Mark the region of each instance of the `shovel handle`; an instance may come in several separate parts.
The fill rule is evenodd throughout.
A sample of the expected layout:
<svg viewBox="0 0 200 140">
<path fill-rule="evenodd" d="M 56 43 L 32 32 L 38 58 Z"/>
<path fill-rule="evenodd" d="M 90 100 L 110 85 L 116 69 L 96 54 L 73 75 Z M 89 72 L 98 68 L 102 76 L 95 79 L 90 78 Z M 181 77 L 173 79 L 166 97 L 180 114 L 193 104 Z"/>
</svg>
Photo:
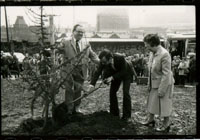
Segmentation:
<svg viewBox="0 0 200 140">
<path fill-rule="evenodd" d="M 96 88 L 90 91 L 86 94 L 84 94 L 77 98 L 68 104 L 71 104 L 77 101 L 86 97 L 92 93 L 100 88 L 103 83 L 104 82 L 100 83 L 100 85 Z"/>
</svg>

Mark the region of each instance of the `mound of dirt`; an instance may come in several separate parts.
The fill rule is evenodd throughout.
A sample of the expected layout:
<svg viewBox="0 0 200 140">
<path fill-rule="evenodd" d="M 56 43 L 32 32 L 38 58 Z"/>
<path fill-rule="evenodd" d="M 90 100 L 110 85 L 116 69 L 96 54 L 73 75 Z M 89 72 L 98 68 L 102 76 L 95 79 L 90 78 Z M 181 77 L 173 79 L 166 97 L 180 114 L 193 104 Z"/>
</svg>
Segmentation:
<svg viewBox="0 0 200 140">
<path fill-rule="evenodd" d="M 42 126 L 44 122 L 42 119 L 32 120 L 34 119 L 28 119 L 22 122 L 19 127 L 16 131 L 16 135 L 57 135 L 55 136 L 62 135 L 136 135 L 137 133 L 134 127 L 133 123 L 130 122 L 128 123 L 124 121 L 120 120 L 120 118 L 112 116 L 108 112 L 104 111 L 99 111 L 101 112 L 94 112 L 96 113 L 86 115 L 82 114 L 75 114 L 68 117 L 67 119 L 69 119 L 65 125 L 61 127 L 54 127 L 52 123 L 50 118 L 48 121 L 48 126 L 46 132 L 42 131 Z"/>
</svg>

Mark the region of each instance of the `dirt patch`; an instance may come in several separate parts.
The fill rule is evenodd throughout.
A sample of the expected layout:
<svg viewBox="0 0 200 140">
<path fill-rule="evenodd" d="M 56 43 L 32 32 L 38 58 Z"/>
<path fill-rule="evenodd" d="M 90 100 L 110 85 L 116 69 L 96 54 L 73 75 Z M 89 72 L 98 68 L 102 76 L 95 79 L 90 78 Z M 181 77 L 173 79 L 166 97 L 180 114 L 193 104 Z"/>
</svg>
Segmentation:
<svg viewBox="0 0 200 140">
<path fill-rule="evenodd" d="M 81 105 L 81 109 L 83 113 L 75 116 L 71 116 L 62 127 L 56 128 L 56 129 L 52 127 L 52 123 L 49 119 L 49 128 L 45 135 L 196 135 L 196 87 L 189 88 L 179 87 L 176 86 L 174 90 L 173 105 L 173 112 L 171 118 L 173 124 L 169 133 L 156 133 L 153 128 L 144 126 L 139 123 L 145 120 L 147 116 L 146 107 L 146 100 L 148 96 L 147 87 L 144 85 L 136 85 L 133 83 L 130 88 L 130 92 L 132 100 L 132 123 L 127 123 L 119 119 L 112 116 L 108 113 L 109 109 L 109 87 L 102 88 L 98 90 L 93 94 L 82 100 Z M 25 90 L 20 89 L 9 82 L 3 79 L 3 85 L 1 90 L 3 91 L 1 95 L 2 123 L 2 135 L 37 135 L 41 133 L 41 129 L 43 122 L 41 118 L 42 106 L 40 100 L 36 101 L 35 108 L 34 106 L 35 115 L 34 113 L 36 119 L 31 119 L 30 110 L 30 104 L 32 93 Z M 120 87 L 118 94 L 117 93 L 120 112 L 122 112 L 122 105 L 123 97 L 122 90 Z M 56 97 L 57 104 L 63 102 L 64 98 L 63 90 Z M 156 117 L 157 126 L 162 122 L 162 118 Z M 15 84 L 19 84 L 21 83 L 20 79 L 11 81 Z"/>
<path fill-rule="evenodd" d="M 130 122 L 128 123 L 124 121 L 122 121 L 119 117 L 115 117 L 104 111 L 100 111 L 102 112 L 96 112 L 92 114 L 85 115 L 80 113 L 75 115 L 72 115 L 68 116 L 66 123 L 64 126 L 60 127 L 53 127 L 53 123 L 52 125 L 51 120 L 50 118 L 48 122 L 48 127 L 45 131 L 44 133 L 42 130 L 42 126 L 44 122 L 42 119 L 32 120 L 34 119 L 28 119 L 22 122 L 15 132 L 14 131 L 15 135 L 136 135 L 137 133 L 136 129 L 134 128 L 134 124 Z"/>
</svg>

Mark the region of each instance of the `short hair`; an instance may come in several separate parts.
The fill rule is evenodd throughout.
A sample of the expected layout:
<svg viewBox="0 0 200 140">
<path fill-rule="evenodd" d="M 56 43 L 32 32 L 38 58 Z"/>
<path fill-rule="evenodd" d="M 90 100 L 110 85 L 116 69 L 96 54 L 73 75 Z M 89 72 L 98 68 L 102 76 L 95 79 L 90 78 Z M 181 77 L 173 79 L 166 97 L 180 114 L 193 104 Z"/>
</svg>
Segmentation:
<svg viewBox="0 0 200 140">
<path fill-rule="evenodd" d="M 143 40 L 143 41 L 148 43 L 148 45 L 149 43 L 151 47 L 160 45 L 160 37 L 156 34 L 149 34 L 145 36 Z"/>
<path fill-rule="evenodd" d="M 99 57 L 99 59 L 102 59 L 104 57 L 108 60 L 112 57 L 113 57 L 112 53 L 109 51 L 111 50 L 105 49 L 104 50 L 100 52 Z"/>
<path fill-rule="evenodd" d="M 75 24 L 77 25 L 74 25 L 72 32 L 74 32 L 77 28 L 78 26 L 82 27 L 83 26 L 79 24 Z"/>
</svg>

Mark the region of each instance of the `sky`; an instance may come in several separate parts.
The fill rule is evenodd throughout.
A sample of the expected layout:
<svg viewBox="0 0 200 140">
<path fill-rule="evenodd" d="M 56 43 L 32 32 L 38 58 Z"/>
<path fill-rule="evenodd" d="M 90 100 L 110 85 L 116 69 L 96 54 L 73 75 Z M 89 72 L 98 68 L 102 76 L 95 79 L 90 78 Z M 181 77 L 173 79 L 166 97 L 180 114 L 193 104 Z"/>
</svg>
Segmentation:
<svg viewBox="0 0 200 140">
<path fill-rule="evenodd" d="M 112 8 L 116 9 L 120 8 L 126 9 L 129 15 L 129 21 L 130 27 L 147 27 L 152 26 L 150 27 L 156 26 L 163 27 L 167 26 L 180 25 L 180 26 L 189 25 L 195 26 L 196 20 L 196 15 L 195 6 L 185 6 L 181 5 L 183 6 L 46 6 L 44 7 L 46 15 L 47 14 L 52 14 L 56 15 L 54 18 L 54 24 L 58 27 L 66 28 L 67 27 L 71 28 L 75 24 L 78 22 L 86 22 L 95 27 L 96 25 L 97 18 L 96 17 L 99 10 L 99 9 Z M 11 7 L 7 6 L 6 9 L 8 17 L 8 21 L 9 25 L 13 25 L 14 24 L 17 17 L 18 16 L 24 16 L 25 22 L 29 25 L 35 25 L 30 20 L 31 17 L 27 9 L 30 8 L 38 13 L 39 9 L 37 6 L 32 7 L 30 6 L 16 6 L 18 7 L 13 6 Z M 1 7 L 1 25 L 5 25 L 5 18 L 4 7 Z"/>
</svg>

